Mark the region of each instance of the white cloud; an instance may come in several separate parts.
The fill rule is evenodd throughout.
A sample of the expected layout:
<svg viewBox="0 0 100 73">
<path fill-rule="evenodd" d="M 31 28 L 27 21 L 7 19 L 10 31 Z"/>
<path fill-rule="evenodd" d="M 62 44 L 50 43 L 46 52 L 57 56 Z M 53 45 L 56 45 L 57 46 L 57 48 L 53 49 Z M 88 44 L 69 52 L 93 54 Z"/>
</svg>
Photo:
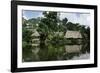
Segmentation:
<svg viewBox="0 0 100 73">
<path fill-rule="evenodd" d="M 29 19 L 25 16 L 22 17 L 27 20 Z"/>
<path fill-rule="evenodd" d="M 68 21 L 71 22 L 76 23 L 80 23 L 82 25 L 90 26 L 90 14 L 78 13 L 60 13 L 60 19 L 62 19 L 66 17 L 67 19 L 68 17 Z"/>
</svg>

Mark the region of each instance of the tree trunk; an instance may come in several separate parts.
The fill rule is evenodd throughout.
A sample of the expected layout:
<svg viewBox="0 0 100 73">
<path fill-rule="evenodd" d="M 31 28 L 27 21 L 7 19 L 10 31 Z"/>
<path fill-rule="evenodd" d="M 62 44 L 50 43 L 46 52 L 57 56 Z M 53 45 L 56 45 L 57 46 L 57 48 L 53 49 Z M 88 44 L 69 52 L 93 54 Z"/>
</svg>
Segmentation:
<svg viewBox="0 0 100 73">
<path fill-rule="evenodd" d="M 47 36 L 46 34 L 40 34 L 40 48 L 44 48 L 46 44 L 45 43 Z"/>
</svg>

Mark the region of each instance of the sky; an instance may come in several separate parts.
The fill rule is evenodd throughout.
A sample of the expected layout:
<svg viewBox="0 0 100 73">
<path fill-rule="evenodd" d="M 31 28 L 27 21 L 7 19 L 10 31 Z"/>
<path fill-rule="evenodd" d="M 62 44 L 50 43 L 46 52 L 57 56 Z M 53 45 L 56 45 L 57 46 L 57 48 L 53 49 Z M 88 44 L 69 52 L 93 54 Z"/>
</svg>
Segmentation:
<svg viewBox="0 0 100 73">
<path fill-rule="evenodd" d="M 27 20 L 32 18 L 43 17 L 42 12 L 43 11 L 37 11 L 27 10 L 23 10 L 22 13 L 24 18 Z"/>
<path fill-rule="evenodd" d="M 66 17 L 67 18 L 69 22 L 78 23 L 80 23 L 82 25 L 90 26 L 90 14 L 88 13 L 77 13 L 73 12 L 75 13 L 69 12 L 61 12 L 60 14 L 60 18 L 61 20 L 65 18 Z M 42 11 L 37 11 L 27 10 L 23 10 L 22 14 L 23 12 L 23 17 L 27 20 L 32 18 L 43 17 Z"/>
<path fill-rule="evenodd" d="M 61 13 L 60 15 L 60 19 L 62 19 L 66 17 L 67 17 L 69 22 L 78 23 L 80 23 L 82 25 L 90 26 L 90 14 L 88 13 Z"/>
</svg>

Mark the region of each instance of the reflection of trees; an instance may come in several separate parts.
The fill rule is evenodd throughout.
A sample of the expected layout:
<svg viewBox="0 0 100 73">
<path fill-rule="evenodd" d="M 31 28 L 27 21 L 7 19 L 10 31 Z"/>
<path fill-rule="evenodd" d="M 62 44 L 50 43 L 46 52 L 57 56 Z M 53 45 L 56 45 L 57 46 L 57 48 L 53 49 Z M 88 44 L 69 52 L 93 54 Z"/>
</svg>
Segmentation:
<svg viewBox="0 0 100 73">
<path fill-rule="evenodd" d="M 23 56 L 24 61 L 30 62 L 33 61 L 48 61 L 63 60 L 69 60 L 76 56 L 78 57 L 79 56 L 82 54 L 86 54 L 84 53 L 89 52 L 89 47 L 88 46 L 90 45 L 86 44 L 82 45 L 81 50 L 79 51 L 71 52 L 67 52 L 66 53 L 65 48 L 66 50 L 65 45 L 60 46 L 62 45 L 59 46 L 59 44 L 55 44 L 55 45 L 49 43 L 48 45 L 43 45 L 45 46 L 40 47 L 40 50 L 38 46 L 38 48 L 35 47 L 31 49 L 24 49 L 24 54 L 23 52 L 24 56 L 23 54 L 24 58 Z M 38 49 L 38 51 L 36 54 L 35 49 Z M 75 49 L 74 47 L 73 49 Z"/>
<path fill-rule="evenodd" d="M 69 60 L 73 58 L 75 56 L 80 56 L 80 53 L 78 52 L 76 53 L 67 53 L 63 56 L 64 60 Z"/>
<path fill-rule="evenodd" d="M 25 62 L 38 61 L 40 60 L 38 55 L 36 51 L 38 51 L 36 49 L 40 50 L 38 49 L 40 48 L 33 47 L 32 49 L 26 48 L 23 49 L 23 63 L 25 60 Z"/>
<path fill-rule="evenodd" d="M 86 52 L 90 53 L 90 43 L 84 43 L 86 44 L 82 45 L 81 53 L 86 53 Z"/>
<path fill-rule="evenodd" d="M 55 46 L 51 44 L 46 45 L 48 46 L 44 46 L 44 49 L 43 47 L 41 48 L 40 46 L 40 49 L 38 53 L 39 56 L 41 61 L 46 61 L 57 60 L 63 55 L 64 51 L 63 47 L 65 46 Z"/>
<path fill-rule="evenodd" d="M 91 51 L 90 50 L 90 27 L 86 27 L 85 25 L 82 25 L 78 23 L 69 22 L 67 18 L 65 18 L 61 20 L 60 19 L 57 12 L 48 12 L 44 11 L 43 13 L 43 17 L 39 18 L 33 18 L 29 20 L 25 20 L 23 17 L 22 32 L 23 36 L 21 37 L 24 39 L 22 39 L 23 57 L 24 61 L 42 61 L 59 60 L 64 60 L 73 58 L 73 56 L 78 56 L 83 53 Z M 70 42 L 71 42 L 71 46 L 73 44 L 79 44 L 78 41 L 78 39 L 70 38 L 68 39 L 64 38 L 64 36 L 67 31 L 68 30 L 75 31 L 79 31 L 81 33 L 82 37 L 82 42 L 81 44 L 83 45 L 80 53 L 76 52 L 78 53 L 65 53 L 64 46 Z M 32 40 L 34 37 L 35 36 L 31 36 L 34 32 L 31 30 L 36 30 L 39 34 L 41 36 L 37 37 L 40 39 L 40 48 L 37 54 L 34 52 L 32 52 L 33 49 L 37 49 L 39 48 L 34 48 L 34 46 L 32 46 Z"/>
</svg>

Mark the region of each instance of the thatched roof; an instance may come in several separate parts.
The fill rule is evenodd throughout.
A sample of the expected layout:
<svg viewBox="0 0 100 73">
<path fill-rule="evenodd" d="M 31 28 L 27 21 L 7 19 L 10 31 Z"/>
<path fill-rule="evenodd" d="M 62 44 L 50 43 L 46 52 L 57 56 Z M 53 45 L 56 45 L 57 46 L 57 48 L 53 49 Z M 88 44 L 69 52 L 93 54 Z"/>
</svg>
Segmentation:
<svg viewBox="0 0 100 73">
<path fill-rule="evenodd" d="M 38 32 L 35 30 L 34 31 L 32 35 L 33 36 L 40 36 Z"/>
<path fill-rule="evenodd" d="M 78 31 L 70 31 L 68 30 L 65 35 L 64 37 L 67 38 L 82 38 L 82 36 L 80 32 Z"/>
</svg>

